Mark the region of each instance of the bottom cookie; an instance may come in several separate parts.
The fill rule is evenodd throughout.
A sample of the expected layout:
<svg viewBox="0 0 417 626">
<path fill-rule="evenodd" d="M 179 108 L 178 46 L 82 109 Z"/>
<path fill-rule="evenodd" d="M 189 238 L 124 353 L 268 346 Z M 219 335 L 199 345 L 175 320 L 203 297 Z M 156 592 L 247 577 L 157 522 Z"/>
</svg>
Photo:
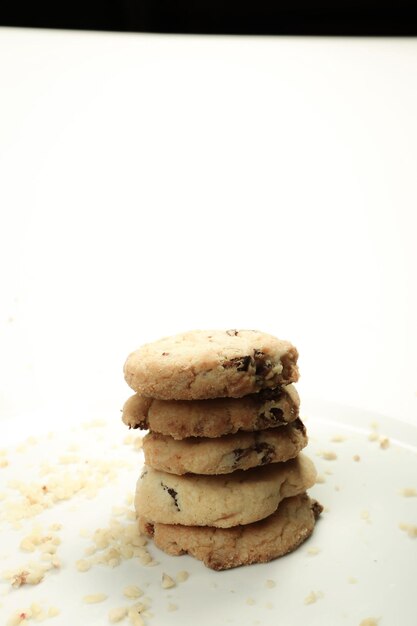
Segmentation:
<svg viewBox="0 0 417 626">
<path fill-rule="evenodd" d="M 176 556 L 187 553 L 204 562 L 207 567 L 216 570 L 222 570 L 244 565 L 267 562 L 291 552 L 309 537 L 322 510 L 322 506 L 305 493 L 300 495 L 284 499 L 273 515 L 254 523 L 227 528 L 188 526 L 148 522 L 145 518 L 138 518 L 140 531 L 152 537 L 156 546 L 167 553 Z"/>
</svg>

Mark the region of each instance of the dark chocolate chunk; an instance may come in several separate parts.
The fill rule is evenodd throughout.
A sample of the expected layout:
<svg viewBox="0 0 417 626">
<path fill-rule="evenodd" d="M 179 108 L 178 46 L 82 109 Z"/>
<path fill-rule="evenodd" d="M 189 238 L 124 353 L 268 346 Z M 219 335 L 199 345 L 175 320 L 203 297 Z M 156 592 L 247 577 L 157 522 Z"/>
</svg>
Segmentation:
<svg viewBox="0 0 417 626">
<path fill-rule="evenodd" d="M 178 503 L 177 495 L 178 495 L 176 491 L 172 488 L 169 487 L 161 482 L 161 485 L 164 490 L 168 492 L 169 495 L 173 498 L 176 509 L 179 511 L 181 510 Z"/>
<path fill-rule="evenodd" d="M 283 412 L 280 408 L 272 407 L 266 411 L 259 414 L 257 421 L 257 428 L 261 428 L 276 426 L 283 426 L 288 424 L 283 418 Z"/>
<path fill-rule="evenodd" d="M 282 420 L 283 414 L 283 410 L 280 408 L 276 407 L 272 407 L 268 410 L 271 415 L 274 423 L 280 423 L 284 424 L 286 422 Z"/>
<path fill-rule="evenodd" d="M 254 350 L 254 356 L 256 371 L 256 375 L 260 377 L 264 376 L 271 370 L 272 366 L 272 362 L 268 359 L 263 351 L 259 350 Z"/>
<path fill-rule="evenodd" d="M 273 400 L 279 400 L 284 393 L 281 386 L 273 388 L 267 388 L 260 390 L 257 394 L 253 394 L 253 397 L 258 398 L 262 402 Z"/>
<path fill-rule="evenodd" d="M 237 371 L 248 371 L 249 367 L 252 363 L 252 357 L 248 356 L 243 356 L 241 357 L 237 357 L 233 358 L 228 361 L 224 362 L 224 367 L 236 367 Z"/>
<path fill-rule="evenodd" d="M 240 448 L 233 450 L 234 458 L 235 456 L 233 464 L 236 466 L 238 462 L 242 459 L 242 457 L 248 454 L 248 449 L 243 449 Z"/>
<path fill-rule="evenodd" d="M 274 457 L 274 452 L 275 452 L 274 448 L 265 442 L 263 442 L 255 444 L 254 448 L 253 448 L 255 452 L 259 454 L 262 453 L 263 455 L 261 459 L 261 464 L 267 464 L 271 462 Z"/>
<path fill-rule="evenodd" d="M 240 448 L 234 450 L 233 453 L 235 458 L 233 463 L 235 467 L 244 457 L 250 455 L 252 451 L 258 454 L 263 454 L 261 460 L 261 464 L 266 464 L 271 462 L 273 458 L 274 452 L 274 448 L 265 442 L 261 442 L 244 449 Z"/>
<path fill-rule="evenodd" d="M 291 423 L 291 426 L 296 429 L 303 433 L 305 436 L 306 434 L 306 428 L 302 421 L 298 418 L 296 420 Z"/>
</svg>

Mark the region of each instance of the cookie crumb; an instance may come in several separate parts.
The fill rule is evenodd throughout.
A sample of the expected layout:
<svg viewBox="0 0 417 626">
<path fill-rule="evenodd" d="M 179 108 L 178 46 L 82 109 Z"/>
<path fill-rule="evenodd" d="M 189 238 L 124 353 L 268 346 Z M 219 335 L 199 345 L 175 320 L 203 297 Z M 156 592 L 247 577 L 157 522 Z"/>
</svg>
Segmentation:
<svg viewBox="0 0 417 626">
<path fill-rule="evenodd" d="M 356 454 L 352 457 L 355 462 L 359 462 L 361 459 L 360 455 Z"/>
<path fill-rule="evenodd" d="M 275 588 L 276 586 L 276 581 L 275 581 L 271 579 L 267 579 L 265 585 L 268 588 Z"/>
<path fill-rule="evenodd" d="M 176 586 L 176 583 L 173 578 L 165 573 L 162 573 L 162 587 L 163 589 L 167 589 L 172 588 Z"/>
<path fill-rule="evenodd" d="M 145 605 L 141 603 L 137 603 L 128 609 L 127 615 L 132 626 L 145 626 L 145 623 L 141 615 L 142 612 L 146 609 Z"/>
<path fill-rule="evenodd" d="M 385 437 L 380 439 L 380 448 L 385 450 L 386 449 L 390 446 L 390 442 L 389 438 Z"/>
<path fill-rule="evenodd" d="M 88 571 L 91 567 L 91 562 L 88 561 L 84 559 L 83 559 L 76 561 L 76 567 L 79 572 L 84 572 Z"/>
<path fill-rule="evenodd" d="M 110 610 L 108 614 L 109 621 L 112 623 L 116 623 L 122 620 L 126 617 L 128 611 L 127 607 L 117 607 Z"/>
<path fill-rule="evenodd" d="M 249 597 L 246 600 L 246 604 L 252 606 L 256 604 L 256 603 L 254 599 L 255 598 Z"/>
<path fill-rule="evenodd" d="M 368 510 L 363 510 L 361 513 L 361 519 L 362 519 L 369 522 L 370 520 L 370 515 Z"/>
<path fill-rule="evenodd" d="M 98 594 L 93 594 L 87 595 L 83 597 L 83 601 L 88 604 L 98 603 L 102 602 L 107 599 L 108 595 L 101 593 L 96 593 Z"/>
<path fill-rule="evenodd" d="M 317 454 L 317 455 L 321 457 L 325 460 L 331 461 L 337 459 L 337 455 L 335 452 L 331 451 L 322 451 Z"/>
<path fill-rule="evenodd" d="M 177 605 L 174 603 L 170 603 L 168 606 L 168 611 L 171 612 L 178 610 L 178 605 Z"/>
<path fill-rule="evenodd" d="M 399 528 L 407 533 L 410 538 L 416 538 L 417 536 L 417 526 L 415 525 L 408 524 L 404 523 L 399 523 Z"/>
<path fill-rule="evenodd" d="M 184 582 L 189 578 L 189 574 L 187 571 L 183 570 L 179 571 L 176 576 L 176 581 L 180 583 L 183 582 Z"/>
<path fill-rule="evenodd" d="M 331 438 L 331 442 L 340 443 L 341 443 L 347 440 L 347 437 L 346 437 L 342 435 L 336 435 Z"/>
<path fill-rule="evenodd" d="M 323 593 L 319 591 L 318 592 L 312 591 L 308 594 L 304 600 L 304 604 L 307 605 L 315 603 L 317 600 L 322 598 L 323 597 Z"/>
<path fill-rule="evenodd" d="M 366 618 L 360 622 L 359 626 L 378 626 L 379 620 L 379 618 Z"/>
<path fill-rule="evenodd" d="M 379 436 L 377 432 L 373 432 L 369 434 L 368 439 L 369 441 L 374 442 L 378 440 L 379 438 Z"/>
<path fill-rule="evenodd" d="M 59 615 L 60 613 L 60 609 L 54 606 L 50 606 L 48 610 L 48 618 L 51 618 Z"/>
<path fill-rule="evenodd" d="M 417 497 L 417 490 L 413 488 L 405 488 L 400 491 L 400 494 L 404 497 L 408 498 L 409 497 Z"/>
<path fill-rule="evenodd" d="M 326 481 L 325 477 L 322 475 L 317 475 L 316 480 L 316 484 L 324 484 Z"/>
<path fill-rule="evenodd" d="M 320 548 L 316 547 L 309 547 L 307 551 L 308 554 L 313 556 L 318 554 L 320 552 Z"/>
<path fill-rule="evenodd" d="M 135 585 L 130 585 L 126 587 L 125 587 L 123 591 L 123 595 L 128 598 L 131 599 L 136 599 L 142 596 L 143 596 L 144 593 L 142 589 Z"/>
<path fill-rule="evenodd" d="M 349 577 L 348 580 L 349 584 L 357 584 L 358 580 L 357 578 L 353 577 Z"/>
</svg>

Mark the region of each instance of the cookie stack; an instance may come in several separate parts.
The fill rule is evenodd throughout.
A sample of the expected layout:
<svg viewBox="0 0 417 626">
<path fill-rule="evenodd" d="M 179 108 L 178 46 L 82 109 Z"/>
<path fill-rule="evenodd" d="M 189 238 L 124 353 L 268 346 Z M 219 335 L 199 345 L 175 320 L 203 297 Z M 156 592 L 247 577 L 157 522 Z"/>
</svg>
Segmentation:
<svg viewBox="0 0 417 626">
<path fill-rule="evenodd" d="M 305 491 L 315 483 L 316 473 L 313 462 L 299 452 L 307 445 L 306 429 L 299 418 L 299 397 L 292 383 L 298 381 L 297 350 L 289 343 L 262 332 L 246 330 L 193 331 L 148 344 L 129 355 L 124 368 L 125 380 L 136 393 L 123 406 L 123 420 L 129 427 L 149 430 L 143 441 L 145 465 L 137 484 L 135 504 L 141 531 L 151 536 L 158 547 L 172 555 L 188 553 L 203 561 L 209 567 L 220 570 L 247 564 L 269 561 L 293 550 L 312 533 L 322 506 L 309 498 Z"/>
</svg>

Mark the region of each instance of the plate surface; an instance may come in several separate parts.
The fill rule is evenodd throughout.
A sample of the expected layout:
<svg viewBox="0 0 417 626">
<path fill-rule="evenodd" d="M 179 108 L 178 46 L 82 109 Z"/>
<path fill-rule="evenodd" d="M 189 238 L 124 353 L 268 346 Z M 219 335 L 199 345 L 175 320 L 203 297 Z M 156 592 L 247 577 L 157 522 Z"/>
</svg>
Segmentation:
<svg viewBox="0 0 417 626">
<path fill-rule="evenodd" d="M 27 416 L 12 424 L 2 422 L 3 438 L 0 465 L 0 545 L 1 573 L 16 572 L 48 563 L 42 559 L 41 543 L 30 553 L 18 547 L 26 536 L 56 538 L 56 567 L 49 569 L 40 583 L 13 588 L 4 578 L 0 585 L 0 623 L 4 625 L 16 611 L 23 612 L 35 602 L 45 610 L 57 606 L 60 614 L 46 621 L 57 626 L 80 624 L 98 625 L 109 623 L 109 611 L 116 607 L 128 607 L 141 600 L 149 606 L 143 617 L 145 624 L 181 626 L 185 623 L 206 626 L 235 624 L 275 626 L 336 626 L 359 626 L 363 620 L 372 619 L 381 626 L 414 626 L 417 612 L 417 540 L 416 535 L 417 515 L 417 428 L 394 419 L 321 402 L 305 401 L 302 407 L 310 440 L 306 453 L 316 462 L 320 482 L 309 492 L 326 507 L 312 537 L 294 553 L 270 563 L 220 572 L 211 571 L 189 556 L 169 557 L 149 543 L 146 547 L 154 561 L 147 565 L 138 556 L 127 558 L 120 554 L 120 526 L 133 526 L 131 498 L 143 459 L 137 442 L 140 433 L 126 430 L 116 416 L 107 419 L 75 418 L 61 414 L 58 426 L 56 416 Z M 162 572 L 174 578 L 185 569 L 190 578 L 164 590 L 161 584 Z M 129 584 L 139 586 L 145 594 L 138 600 L 128 599 L 122 594 Z M 100 527 L 109 544 L 99 550 L 91 535 Z M 85 603 L 84 596 L 104 593 L 106 598 L 100 603 Z M 76 565 L 79 560 L 88 561 L 89 570 L 81 573 Z M 15 518 L 28 513 L 28 502 L 33 516 L 19 520 Z M 112 559 L 116 560 L 106 564 L 94 562 L 101 558 Z"/>
</svg>

